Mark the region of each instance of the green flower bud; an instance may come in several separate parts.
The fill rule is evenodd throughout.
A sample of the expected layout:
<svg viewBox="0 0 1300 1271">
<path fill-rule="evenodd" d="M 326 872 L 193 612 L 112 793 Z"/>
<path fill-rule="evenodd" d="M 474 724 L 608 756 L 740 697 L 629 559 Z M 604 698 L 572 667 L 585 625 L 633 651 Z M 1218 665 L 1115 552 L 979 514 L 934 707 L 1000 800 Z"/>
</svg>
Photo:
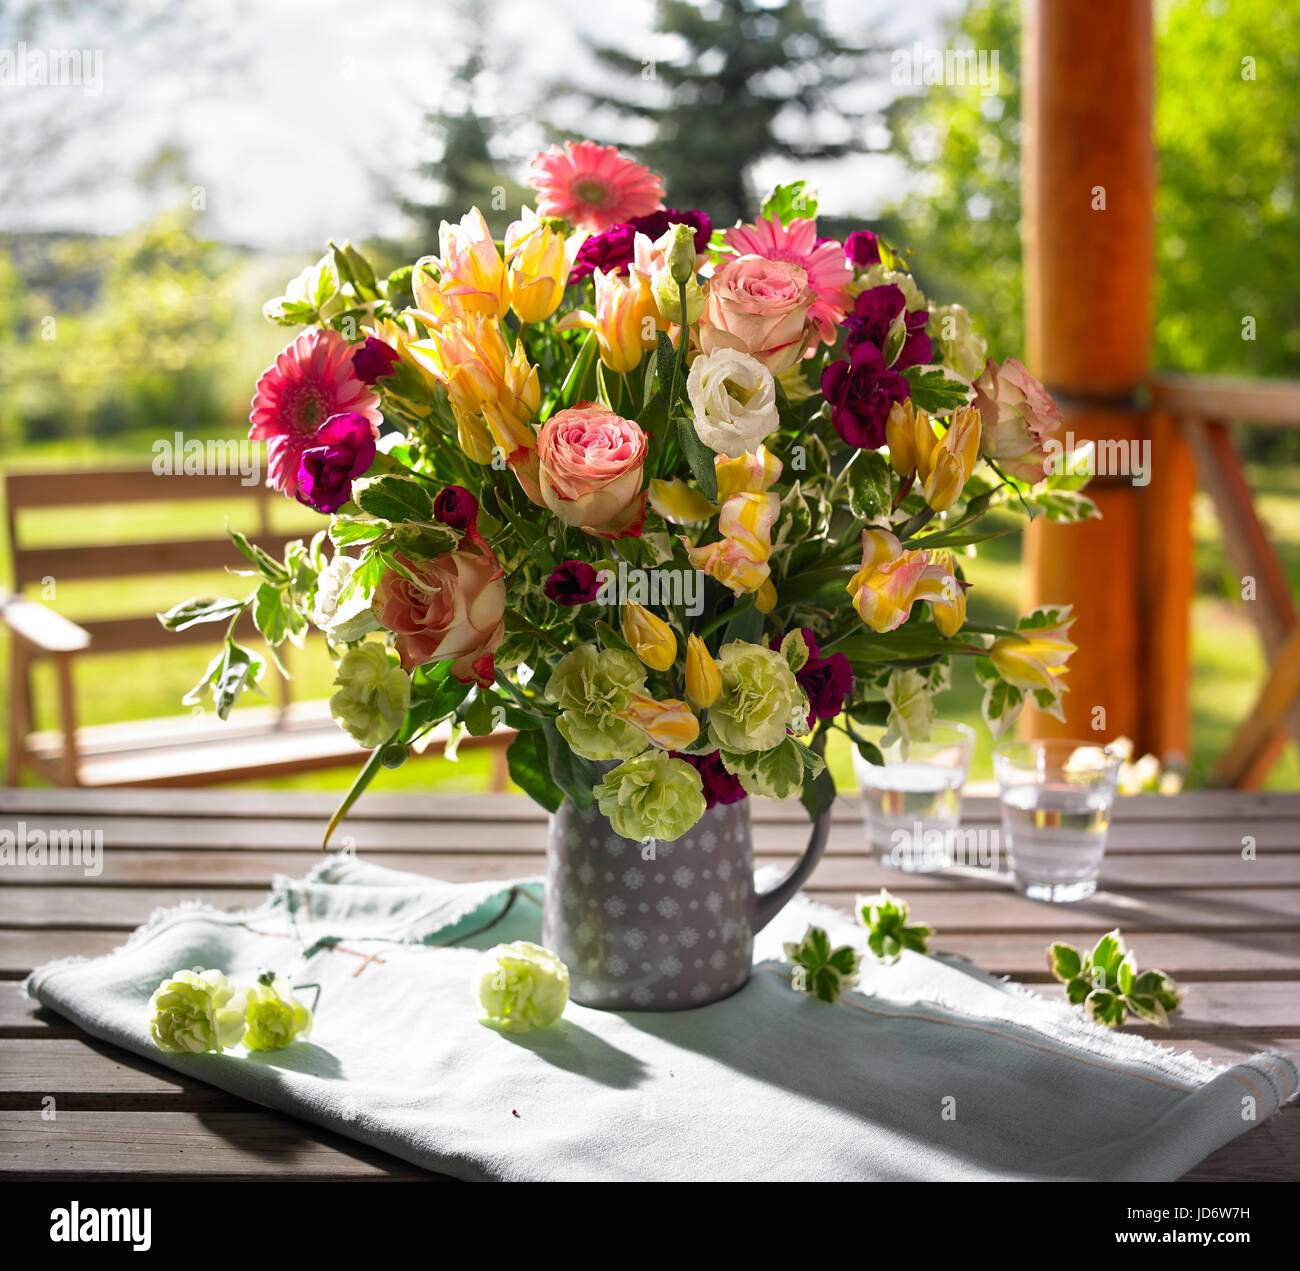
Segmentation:
<svg viewBox="0 0 1300 1271">
<path fill-rule="evenodd" d="M 645 668 L 632 653 L 618 649 L 597 650 L 595 645 L 585 644 L 565 655 L 556 666 L 547 684 L 546 698 L 562 707 L 556 723 L 558 730 L 576 754 L 592 760 L 625 759 L 644 751 L 649 743 L 643 731 L 615 714 L 630 705 L 633 693 L 643 693 L 645 689 Z"/>
<path fill-rule="evenodd" d="M 251 1051 L 265 1051 L 282 1049 L 297 1037 L 307 1038 L 313 1023 L 312 1011 L 296 999 L 288 982 L 269 973 L 259 977 L 259 982 L 247 991 L 246 1028 L 243 1038 L 244 1047 Z"/>
<path fill-rule="evenodd" d="M 667 268 L 654 271 L 651 281 L 651 289 L 660 315 L 667 321 L 680 324 L 682 320 L 680 285 Z M 687 325 L 691 325 L 698 321 L 703 313 L 706 301 L 704 292 L 696 278 L 692 275 L 685 283 L 687 304 Z"/>
<path fill-rule="evenodd" d="M 806 731 L 807 701 L 785 657 L 779 652 L 750 643 L 736 641 L 723 646 L 717 658 L 722 674 L 722 692 L 709 710 L 710 738 L 721 750 L 738 754 L 771 750 L 783 743 L 791 727 L 797 732 Z"/>
<path fill-rule="evenodd" d="M 637 841 L 652 839 L 668 841 L 677 839 L 697 822 L 706 810 L 701 776 L 693 766 L 656 747 L 620 764 L 606 775 L 595 791 L 599 809 L 608 818 L 617 835 Z"/>
<path fill-rule="evenodd" d="M 479 1008 L 479 1022 L 504 1032 L 527 1033 L 534 1027 L 547 1027 L 560 1018 L 568 999 L 569 974 L 566 965 L 551 951 L 525 940 L 496 946 L 480 956 L 470 987 Z"/>
<path fill-rule="evenodd" d="M 222 1050 L 238 1043 L 244 1030 L 245 1010 L 245 994 L 233 990 L 224 974 L 217 970 L 196 971 L 181 969 L 160 984 L 150 999 L 150 1035 L 160 1049 L 172 1053 L 202 1053 Z"/>
<path fill-rule="evenodd" d="M 665 263 L 672 278 L 676 283 L 687 283 L 694 279 L 696 274 L 696 263 L 695 232 L 694 228 L 685 224 L 677 223 L 670 226 L 665 247 Z"/>
<path fill-rule="evenodd" d="M 338 688 L 329 701 L 331 714 L 337 723 L 362 746 L 372 748 L 391 737 L 404 720 L 410 701 L 410 678 L 400 666 L 397 655 L 379 643 L 369 642 L 348 651 L 340 661 L 334 683 Z"/>
</svg>

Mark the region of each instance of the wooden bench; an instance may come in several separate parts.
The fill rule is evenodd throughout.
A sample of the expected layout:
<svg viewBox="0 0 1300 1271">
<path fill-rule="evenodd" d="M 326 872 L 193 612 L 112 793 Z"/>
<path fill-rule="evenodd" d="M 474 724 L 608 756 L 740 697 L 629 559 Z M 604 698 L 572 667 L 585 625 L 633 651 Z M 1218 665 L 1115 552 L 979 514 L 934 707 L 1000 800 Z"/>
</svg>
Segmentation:
<svg viewBox="0 0 1300 1271">
<path fill-rule="evenodd" d="M 276 558 L 296 535 L 272 532 L 270 502 L 281 497 L 263 485 L 244 486 L 239 475 L 158 476 L 150 470 L 100 469 L 51 472 L 9 472 L 5 478 L 8 529 L 13 559 L 13 596 L 0 599 L 0 614 L 12 635 L 5 785 L 16 786 L 25 768 L 65 786 L 192 786 L 360 764 L 362 751 L 330 718 L 326 702 L 293 702 L 288 681 L 272 671 L 268 676 L 278 684 L 278 705 L 240 710 L 224 723 L 209 712 L 91 727 L 79 726 L 72 665 L 77 657 L 215 643 L 219 629 L 206 624 L 178 632 L 166 631 L 152 612 L 73 622 L 23 594 L 51 580 L 128 579 L 161 574 L 184 574 L 248 564 L 227 537 L 121 543 L 84 542 L 32 547 L 24 543 L 19 519 L 26 510 L 208 500 L 252 510 L 252 537 Z M 34 732 L 31 670 L 42 659 L 54 665 L 59 718 L 57 730 Z M 463 746 L 487 745 L 493 749 L 492 789 L 505 790 L 507 777 L 504 750 L 513 734 L 504 732 L 485 738 L 465 737 Z M 260 640 L 249 618 L 237 630 L 243 640 Z"/>
</svg>

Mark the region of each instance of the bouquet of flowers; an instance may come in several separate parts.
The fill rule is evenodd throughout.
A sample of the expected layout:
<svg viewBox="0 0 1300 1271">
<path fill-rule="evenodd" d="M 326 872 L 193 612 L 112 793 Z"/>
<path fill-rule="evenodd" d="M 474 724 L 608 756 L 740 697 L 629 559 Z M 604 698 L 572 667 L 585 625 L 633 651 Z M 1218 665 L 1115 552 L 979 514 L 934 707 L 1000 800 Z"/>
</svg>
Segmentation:
<svg viewBox="0 0 1300 1271">
<path fill-rule="evenodd" d="M 823 758 L 830 729 L 841 728 L 868 757 L 880 756 L 862 730 L 886 725 L 892 737 L 925 737 L 953 656 L 974 658 L 989 727 L 1003 730 L 1025 703 L 1059 714 L 1069 643 L 1069 608 L 1039 607 L 1010 629 L 968 624 L 962 561 L 984 537 L 975 523 L 999 504 L 1068 521 L 1096 514 L 1057 439 L 1060 412 L 1018 361 L 992 362 L 961 305 L 933 305 L 919 289 L 904 256 L 864 228 L 839 241 L 818 235 L 816 196 L 802 181 L 775 189 L 754 223 L 716 230 L 705 211 L 666 209 L 659 177 L 612 148 L 580 141 L 536 155 L 529 180 L 538 197 L 496 242 L 478 208 L 440 230 L 438 251 L 382 279 L 352 245 L 334 246 L 264 309 L 274 323 L 304 327 L 257 382 L 249 437 L 267 442 L 269 483 L 325 517 L 321 531 L 276 559 L 232 530 L 256 583 L 246 597 L 193 599 L 160 616 L 167 627 L 226 622 L 226 641 L 187 702 L 209 691 L 220 716 L 264 675 L 265 658 L 234 640 L 235 622 L 248 609 L 269 650 L 322 631 L 338 667 L 332 715 L 370 755 L 338 813 L 343 814 L 381 766 L 395 767 L 450 720 L 451 739 L 515 728 L 507 756 L 513 780 L 546 808 L 597 803 L 619 834 L 635 839 L 677 839 L 715 802 L 799 796 L 815 816 L 835 795 Z"/>
</svg>

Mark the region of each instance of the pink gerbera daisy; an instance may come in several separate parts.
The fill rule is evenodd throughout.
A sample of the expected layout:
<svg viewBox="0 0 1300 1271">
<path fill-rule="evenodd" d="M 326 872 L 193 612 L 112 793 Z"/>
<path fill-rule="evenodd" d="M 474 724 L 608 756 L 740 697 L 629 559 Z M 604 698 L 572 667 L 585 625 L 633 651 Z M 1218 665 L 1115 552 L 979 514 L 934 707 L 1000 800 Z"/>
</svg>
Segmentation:
<svg viewBox="0 0 1300 1271">
<path fill-rule="evenodd" d="M 739 255 L 757 255 L 770 259 L 794 264 L 804 269 L 809 286 L 818 297 L 808 313 L 823 342 L 834 343 L 836 336 L 836 324 L 852 304 L 846 288 L 853 278 L 853 270 L 847 266 L 843 244 L 830 239 L 818 240 L 815 220 L 796 218 L 784 226 L 776 215 L 769 218 L 759 218 L 754 225 L 737 226 L 724 232 L 725 242 Z"/>
<path fill-rule="evenodd" d="M 249 439 L 268 441 L 268 483 L 292 498 L 296 495 L 302 451 L 315 443 L 317 428 L 333 415 L 355 411 L 377 425 L 381 420 L 378 395 L 358 379 L 353 366 L 352 345 L 339 333 L 330 329 L 315 329 L 303 333 L 281 351 L 258 380 L 250 417 Z"/>
<path fill-rule="evenodd" d="M 584 141 L 564 143 L 563 150 L 556 145 L 532 158 L 528 184 L 538 191 L 537 204 L 540 215 L 563 218 L 576 228 L 599 231 L 661 209 L 664 191 L 660 178 L 650 170 L 619 153 L 615 147 Z"/>
</svg>

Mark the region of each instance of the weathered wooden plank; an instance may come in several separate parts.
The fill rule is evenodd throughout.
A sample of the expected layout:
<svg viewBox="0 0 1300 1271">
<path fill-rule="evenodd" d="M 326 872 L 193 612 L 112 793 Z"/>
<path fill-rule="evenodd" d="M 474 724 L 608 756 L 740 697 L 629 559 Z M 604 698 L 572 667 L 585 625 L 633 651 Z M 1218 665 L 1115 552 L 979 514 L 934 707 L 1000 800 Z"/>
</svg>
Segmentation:
<svg viewBox="0 0 1300 1271">
<path fill-rule="evenodd" d="M 1300 1176 L 1300 1119 L 1297 1115 L 1296 1106 L 1293 1102 L 1277 1114 L 1212 1154 L 1181 1178 L 1182 1182 L 1295 1182 Z"/>
<path fill-rule="evenodd" d="M 31 999 L 19 994 L 15 985 L 8 983 L 0 987 L 0 1038 L 36 1038 L 49 1039 L 65 1036 L 81 1036 L 80 1031 L 70 1022 Z"/>
<path fill-rule="evenodd" d="M 850 907 L 856 894 L 872 894 L 882 886 L 909 899 L 917 917 L 945 931 L 1016 930 L 1050 935 L 1104 931 L 1117 925 L 1129 932 L 1155 930 L 1300 929 L 1300 888 L 1134 890 L 1124 893 L 1107 887 L 1089 901 L 1069 906 L 1054 906 L 1024 900 L 1004 879 L 984 876 L 965 881 L 946 874 L 905 879 L 870 864 L 828 860 L 815 873 L 807 892 L 815 898 Z M 200 899 L 220 910 L 248 909 L 262 901 L 266 879 L 260 885 L 247 887 L 125 887 L 93 883 L 0 888 L 0 929 L 16 932 L 74 930 L 126 933 L 145 922 L 154 910 Z M 423 861 L 428 876 L 459 880 L 510 874 L 506 865 L 448 858 Z M 516 875 L 541 872 L 541 857 L 510 862 Z"/>
<path fill-rule="evenodd" d="M 25 788 L 0 790 L 0 816 L 88 814 L 179 817 L 183 820 L 257 818 L 327 820 L 337 805 L 337 794 L 293 791 L 203 789 L 150 791 L 147 796 L 125 791 L 81 789 Z M 1206 790 L 1188 791 L 1173 797 L 1147 795 L 1122 798 L 1118 803 L 1117 821 L 1196 822 L 1218 820 L 1237 822 L 1269 819 L 1300 820 L 1300 792 Z M 385 794 L 382 789 L 364 794 L 355 810 L 360 817 L 428 822 L 439 819 L 496 821 L 545 820 L 546 813 L 523 795 L 440 795 L 413 793 Z M 775 803 L 753 800 L 754 819 L 806 822 L 806 811 L 796 802 Z M 963 807 L 969 820 L 996 820 L 998 815 L 997 799 L 990 796 L 967 796 Z M 836 820 L 861 820 L 859 801 L 853 795 L 841 795 L 832 813 Z"/>
<path fill-rule="evenodd" d="M 82 1034 L 72 1038 L 0 1040 L 0 1111 L 43 1110 L 42 1099 L 53 1097 L 56 1117 L 66 1111 L 249 1111 L 249 1102 L 201 1081 Z"/>
<path fill-rule="evenodd" d="M 1142 932 L 1138 946 L 1142 965 L 1160 967 L 1181 980 L 1300 980 L 1300 943 L 1294 931 L 1266 932 L 1231 929 L 1218 932 Z M 932 948 L 959 954 L 988 971 L 1032 983 L 1051 981 L 1045 967 L 1045 947 L 1053 934 L 1068 938 L 1072 933 L 1067 926 L 1049 933 L 1020 931 L 939 931 Z M 35 966 L 65 956 L 102 956 L 123 943 L 120 931 L 0 931 L 0 979 L 21 979 Z M 852 895 L 842 893 L 831 898 L 846 911 L 852 902 Z"/>
<path fill-rule="evenodd" d="M 60 1113 L 54 1121 L 42 1120 L 39 1112 L 8 1113 L 0 1123 L 0 1172 L 10 1178 L 34 1175 L 46 1180 L 89 1180 L 125 1175 L 140 1181 L 167 1181 L 178 1177 L 211 1179 L 286 1178 L 324 1180 L 436 1179 L 440 1177 L 365 1146 L 275 1112 L 104 1111 Z"/>
</svg>

